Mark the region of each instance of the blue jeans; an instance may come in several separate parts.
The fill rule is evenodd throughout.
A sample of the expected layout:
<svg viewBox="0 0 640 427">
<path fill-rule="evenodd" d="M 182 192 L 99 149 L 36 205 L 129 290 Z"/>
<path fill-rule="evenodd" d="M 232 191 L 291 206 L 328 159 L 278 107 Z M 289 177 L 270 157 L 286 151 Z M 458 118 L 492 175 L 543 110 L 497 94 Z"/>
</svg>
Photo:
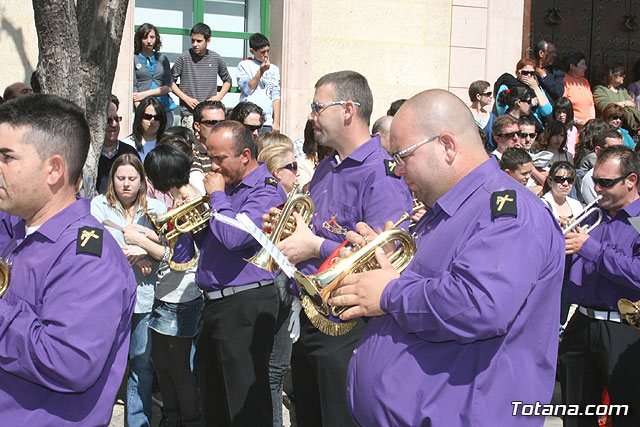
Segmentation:
<svg viewBox="0 0 640 427">
<path fill-rule="evenodd" d="M 152 411 L 152 404 L 151 400 L 153 377 L 153 370 L 150 359 L 151 349 L 151 345 L 150 332 L 148 326 L 150 315 L 152 313 L 134 313 L 132 319 L 132 330 L 130 342 L 129 357 L 129 374 L 127 383 L 126 420 L 126 425 L 131 427 L 150 426 Z"/>
</svg>

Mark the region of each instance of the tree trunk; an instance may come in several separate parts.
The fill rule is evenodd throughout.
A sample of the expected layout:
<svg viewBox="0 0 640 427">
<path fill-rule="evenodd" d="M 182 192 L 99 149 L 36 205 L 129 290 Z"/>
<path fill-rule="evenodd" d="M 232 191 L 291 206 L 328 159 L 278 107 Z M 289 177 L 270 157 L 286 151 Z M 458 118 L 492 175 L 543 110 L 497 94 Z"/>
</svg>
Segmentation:
<svg viewBox="0 0 640 427">
<path fill-rule="evenodd" d="M 92 142 L 83 171 L 83 196 L 95 195 L 95 183 L 97 172 L 97 166 L 104 139 L 107 109 L 116 67 L 128 4 L 128 0 L 77 0 L 77 6 L 73 0 L 32 0 L 40 54 L 37 72 L 43 92 L 56 94 L 73 101 L 86 111 L 86 117 L 91 130 Z"/>
</svg>

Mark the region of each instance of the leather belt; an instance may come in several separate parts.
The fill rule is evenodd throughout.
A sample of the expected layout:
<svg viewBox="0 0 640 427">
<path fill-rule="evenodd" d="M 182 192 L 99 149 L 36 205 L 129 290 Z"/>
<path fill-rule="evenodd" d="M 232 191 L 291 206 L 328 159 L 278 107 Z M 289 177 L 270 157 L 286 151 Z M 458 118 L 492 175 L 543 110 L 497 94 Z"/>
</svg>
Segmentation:
<svg viewBox="0 0 640 427">
<path fill-rule="evenodd" d="M 226 287 L 220 290 L 214 291 L 205 292 L 205 295 L 208 300 L 215 300 L 230 296 L 245 291 L 249 290 L 263 287 L 268 286 L 273 284 L 273 280 L 263 280 L 263 281 L 251 283 L 246 285 L 236 286 L 232 286 Z"/>
<path fill-rule="evenodd" d="M 618 323 L 622 323 L 623 319 L 620 313 L 616 311 L 607 311 L 595 310 L 587 307 L 579 306 L 578 311 L 588 317 L 599 320 L 605 320 L 612 321 Z"/>
</svg>

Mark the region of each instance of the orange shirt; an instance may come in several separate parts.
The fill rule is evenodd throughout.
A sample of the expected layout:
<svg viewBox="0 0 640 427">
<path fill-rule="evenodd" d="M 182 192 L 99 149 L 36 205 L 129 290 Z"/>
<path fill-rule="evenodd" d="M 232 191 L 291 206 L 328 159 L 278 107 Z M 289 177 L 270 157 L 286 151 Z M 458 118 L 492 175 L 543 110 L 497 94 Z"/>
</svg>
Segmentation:
<svg viewBox="0 0 640 427">
<path fill-rule="evenodd" d="M 571 101 L 573 105 L 575 119 L 583 123 L 596 117 L 593 96 L 590 86 L 586 78 L 582 77 L 575 78 L 566 73 L 564 80 L 565 90 L 563 96 L 568 97 Z"/>
</svg>

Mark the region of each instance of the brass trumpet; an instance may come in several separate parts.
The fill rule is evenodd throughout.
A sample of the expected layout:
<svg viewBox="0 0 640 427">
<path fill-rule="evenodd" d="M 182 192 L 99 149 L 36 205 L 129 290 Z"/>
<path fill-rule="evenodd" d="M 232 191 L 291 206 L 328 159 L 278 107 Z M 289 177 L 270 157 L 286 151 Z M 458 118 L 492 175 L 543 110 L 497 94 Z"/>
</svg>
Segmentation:
<svg viewBox="0 0 640 427">
<path fill-rule="evenodd" d="M 209 204 L 209 196 L 205 195 L 192 200 L 160 215 L 149 215 L 150 220 L 155 229 L 158 234 L 165 233 L 166 239 L 170 241 L 176 238 L 181 234 L 189 232 L 196 233 L 206 227 L 211 215 L 211 208 Z M 167 231 L 169 223 L 173 226 L 173 229 Z"/>
<path fill-rule="evenodd" d="M 566 225 L 562 229 L 563 235 L 565 235 L 569 232 L 594 215 L 597 215 L 597 219 L 593 224 L 582 227 L 585 232 L 588 233 L 600 223 L 602 219 L 602 211 L 596 205 L 602 197 L 600 194 L 596 199 L 587 205 L 581 213 L 580 215 L 573 219 Z"/>
<path fill-rule="evenodd" d="M 634 302 L 623 298 L 619 299 L 617 304 L 620 312 L 628 323 L 638 329 L 640 329 L 640 301 Z"/>
<path fill-rule="evenodd" d="M 405 230 L 396 226 L 410 218 L 411 214 L 406 213 L 395 223 L 394 228 L 382 232 L 373 240 L 348 257 L 339 260 L 328 269 L 319 273 L 307 276 L 297 270 L 294 277 L 303 291 L 302 305 L 309 320 L 322 332 L 329 335 L 343 335 L 350 331 L 355 325 L 355 319 L 343 323 L 338 317 L 350 307 L 331 307 L 327 302 L 331 293 L 346 275 L 378 269 L 379 265 L 375 259 L 375 249 L 379 247 L 383 248 L 390 244 L 395 244 L 397 248 L 389 257 L 390 262 L 397 271 L 401 273 L 410 263 L 416 251 L 416 245 L 415 240 L 411 234 Z"/>
<path fill-rule="evenodd" d="M 310 224 L 312 218 L 315 211 L 315 205 L 309 196 L 305 194 L 296 194 L 297 182 L 289 194 L 286 202 L 282 208 L 277 210 L 274 220 L 275 225 L 269 233 L 267 233 L 272 243 L 275 245 L 291 235 L 296 230 L 296 222 L 293 213 L 298 212 L 303 218 L 306 224 Z M 270 254 L 263 247 L 259 252 L 247 261 L 261 268 L 273 273 L 278 268 Z"/>
<path fill-rule="evenodd" d="M 0 258 L 0 298 L 2 298 L 8 289 L 9 287 L 11 271 L 8 263 L 4 259 Z"/>
</svg>

